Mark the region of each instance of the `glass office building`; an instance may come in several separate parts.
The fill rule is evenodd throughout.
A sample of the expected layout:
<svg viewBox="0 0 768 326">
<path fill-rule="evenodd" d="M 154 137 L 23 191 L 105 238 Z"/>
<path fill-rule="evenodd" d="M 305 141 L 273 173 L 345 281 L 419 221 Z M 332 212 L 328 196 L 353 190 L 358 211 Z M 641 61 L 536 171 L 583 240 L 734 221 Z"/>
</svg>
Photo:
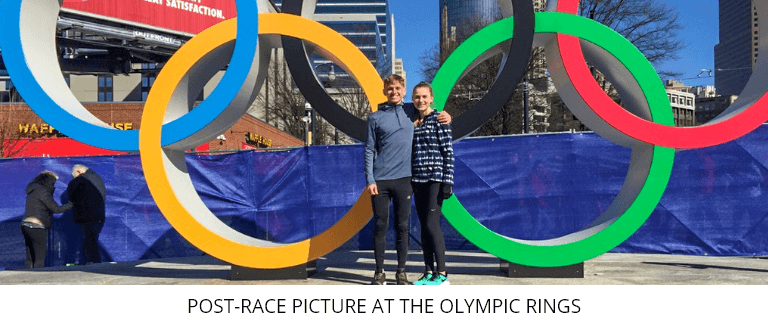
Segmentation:
<svg viewBox="0 0 768 326">
<path fill-rule="evenodd" d="M 392 74 L 394 63 L 394 30 L 388 3 L 389 0 L 318 0 L 313 19 L 333 29 L 346 37 L 351 41 L 363 52 L 382 75 Z M 321 81 L 326 83 L 331 72 L 335 75 L 334 86 L 340 86 L 351 78 L 340 68 L 321 56 L 312 55 L 313 64 Z M 283 0 L 274 0 L 275 5 L 280 9 Z"/>
<path fill-rule="evenodd" d="M 751 70 L 756 62 L 759 36 L 758 31 L 758 19 L 751 0 L 719 0 L 719 37 L 720 43 L 715 46 L 715 86 L 719 95 L 737 95 L 743 90 L 751 75 Z"/>
<path fill-rule="evenodd" d="M 451 48 L 457 46 L 463 42 L 466 37 L 472 34 L 477 30 L 494 22 L 502 18 L 502 13 L 497 0 L 439 0 L 440 12 L 440 46 L 442 55 L 448 55 L 443 51 L 447 48 Z M 546 9 L 547 0 L 531 0 L 536 11 L 541 11 Z"/>
<path fill-rule="evenodd" d="M 476 30 L 495 21 L 501 17 L 501 11 L 496 0 L 476 0 L 472 1 L 460 0 L 439 0 L 440 16 L 440 51 L 443 58 L 447 55 L 446 49 L 455 47 L 460 44 L 465 38 Z"/>
<path fill-rule="evenodd" d="M 497 0 L 476 0 L 472 1 L 460 0 L 440 0 L 441 13 L 445 9 L 447 12 L 447 22 L 446 26 L 449 28 L 454 27 L 457 29 L 461 29 L 469 24 L 481 23 L 484 26 L 489 24 L 501 17 L 501 12 L 498 5 Z M 441 35 L 444 33 L 442 21 L 441 22 Z M 443 18 L 441 14 L 441 20 Z"/>
</svg>

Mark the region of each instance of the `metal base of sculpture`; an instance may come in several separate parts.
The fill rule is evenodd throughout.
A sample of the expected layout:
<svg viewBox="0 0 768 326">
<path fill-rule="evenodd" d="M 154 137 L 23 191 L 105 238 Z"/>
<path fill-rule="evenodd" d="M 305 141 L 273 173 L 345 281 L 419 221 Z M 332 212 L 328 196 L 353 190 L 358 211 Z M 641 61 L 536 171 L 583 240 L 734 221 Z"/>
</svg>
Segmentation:
<svg viewBox="0 0 768 326">
<path fill-rule="evenodd" d="M 583 262 L 572 265 L 557 267 L 535 267 L 515 264 L 504 260 L 500 260 L 500 269 L 504 276 L 512 278 L 584 278 L 584 264 Z"/>
<path fill-rule="evenodd" d="M 230 280 L 236 281 L 251 280 L 286 280 L 293 279 L 300 280 L 309 278 L 317 272 L 317 268 L 316 261 L 311 261 L 304 264 L 286 268 L 274 269 L 260 269 L 244 267 L 236 265 L 231 265 L 231 269 Z"/>
</svg>

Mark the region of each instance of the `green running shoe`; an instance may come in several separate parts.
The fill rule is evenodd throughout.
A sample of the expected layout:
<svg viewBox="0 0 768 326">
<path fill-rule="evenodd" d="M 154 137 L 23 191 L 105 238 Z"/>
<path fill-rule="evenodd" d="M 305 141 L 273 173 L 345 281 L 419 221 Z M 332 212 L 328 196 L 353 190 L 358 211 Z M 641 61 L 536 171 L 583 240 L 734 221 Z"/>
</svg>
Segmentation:
<svg viewBox="0 0 768 326">
<path fill-rule="evenodd" d="M 427 285 L 450 285 L 447 275 L 440 274 L 438 273 L 437 275 L 430 280 L 425 283 Z"/>
<path fill-rule="evenodd" d="M 417 281 L 413 282 L 413 285 L 425 285 L 433 278 L 433 274 L 431 273 L 427 273 L 425 272 Z"/>
</svg>

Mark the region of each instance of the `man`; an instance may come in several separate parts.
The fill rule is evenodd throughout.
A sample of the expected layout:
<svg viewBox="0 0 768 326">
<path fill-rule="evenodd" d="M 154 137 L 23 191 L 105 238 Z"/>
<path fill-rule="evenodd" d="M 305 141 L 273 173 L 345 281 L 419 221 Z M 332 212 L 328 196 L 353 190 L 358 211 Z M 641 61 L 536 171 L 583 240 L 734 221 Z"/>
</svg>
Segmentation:
<svg viewBox="0 0 768 326">
<path fill-rule="evenodd" d="M 98 238 L 104 224 L 105 218 L 105 212 L 106 190 L 101 177 L 92 170 L 81 164 L 73 165 L 72 172 L 73 180 L 70 181 L 67 188 L 67 193 L 70 201 L 73 205 L 72 212 L 73 220 L 80 228 L 83 234 L 82 249 L 84 260 L 81 264 L 101 263 L 98 245 Z"/>
<path fill-rule="evenodd" d="M 376 268 L 372 285 L 386 285 L 386 279 L 383 266 L 386 245 L 386 234 L 389 218 L 389 204 L 393 203 L 396 237 L 396 245 L 398 260 L 396 276 L 396 284 L 401 285 L 409 284 L 405 271 L 408 249 L 408 221 L 411 209 L 411 160 L 414 123 L 419 114 L 412 103 L 403 103 L 405 92 L 405 81 L 400 75 L 391 75 L 384 79 L 384 94 L 388 101 L 379 105 L 378 110 L 369 116 L 365 148 L 365 172 L 367 189 L 372 196 L 372 206 L 375 220 L 374 231 L 374 251 Z M 451 116 L 444 112 L 438 118 L 441 123 L 450 124 Z"/>
</svg>

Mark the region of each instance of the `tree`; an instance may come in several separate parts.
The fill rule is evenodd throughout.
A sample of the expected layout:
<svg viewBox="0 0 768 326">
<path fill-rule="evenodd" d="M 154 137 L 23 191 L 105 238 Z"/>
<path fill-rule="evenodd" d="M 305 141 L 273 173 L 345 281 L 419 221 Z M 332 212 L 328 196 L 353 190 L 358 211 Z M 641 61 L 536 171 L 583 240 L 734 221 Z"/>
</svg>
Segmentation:
<svg viewBox="0 0 768 326">
<path fill-rule="evenodd" d="M 264 110 L 264 118 L 266 122 L 295 137 L 301 139 L 305 139 L 304 124 L 301 118 L 304 114 L 304 110 L 306 101 L 299 91 L 295 88 L 287 66 L 283 60 L 276 60 L 277 55 L 274 55 L 269 65 L 267 76 L 264 87 L 264 91 L 260 92 L 250 110 L 253 114 L 255 110 Z"/>
<path fill-rule="evenodd" d="M 495 78 L 502 64 L 502 55 L 498 54 L 479 64 L 466 74 L 454 87 L 444 109 L 454 116 L 458 116 L 484 96 L 492 86 Z M 515 134 L 523 132 L 524 121 L 522 104 L 524 91 L 522 82 L 508 102 L 498 110 L 497 114 L 475 132 L 472 136 L 484 136 L 504 134 Z M 427 80 L 432 80 L 444 61 L 458 46 L 459 42 L 450 41 L 443 45 L 442 52 L 437 45 L 422 55 L 420 59 L 422 66 L 421 72 Z M 542 49 L 534 48 L 532 52 L 525 77 L 532 81 L 531 85 L 539 85 L 538 88 L 549 88 L 541 85 L 542 78 L 546 80 L 543 67 L 545 62 Z M 479 30 L 485 27 L 487 20 L 475 17 L 461 22 L 462 27 L 456 34 L 448 39 L 462 40 L 467 38 Z M 547 121 L 540 121 L 543 125 Z M 543 126 L 541 131 L 546 131 Z"/>
<path fill-rule="evenodd" d="M 259 116 L 257 111 L 264 110 L 264 118 L 266 122 L 299 139 L 305 139 L 305 123 L 302 119 L 305 115 L 306 100 L 294 83 L 286 63 L 279 54 L 271 60 L 267 79 L 265 83 L 265 90 L 258 95 L 251 110 L 252 114 Z M 370 113 L 370 107 L 367 97 L 363 91 L 353 80 L 345 78 L 338 78 L 334 81 L 325 83 L 326 90 L 337 103 L 343 108 L 354 115 L 365 120 Z M 315 130 L 313 145 L 346 144 L 354 143 L 354 140 L 337 131 L 335 127 L 322 118 L 319 114 L 315 114 Z"/>
<path fill-rule="evenodd" d="M 620 33 L 631 42 L 655 65 L 677 58 L 677 53 L 684 47 L 682 41 L 676 39 L 679 29 L 677 9 L 668 7 L 656 0 L 583 0 L 580 4 L 580 15 L 591 17 Z M 542 49 L 534 49 L 528 67 L 526 78 L 530 82 L 528 98 L 529 102 L 529 116 L 531 123 L 529 130 L 534 132 L 551 131 L 585 130 L 585 127 L 568 112 L 544 71 L 546 67 L 546 59 Z M 445 109 L 455 117 L 480 99 L 492 84 L 501 62 L 501 54 L 477 66 L 455 85 Z M 477 136 L 522 133 L 523 129 L 523 109 L 524 83 L 521 83 L 510 100 L 498 112 L 495 116 L 472 135 Z M 422 73 L 428 80 L 432 80 L 447 56 L 456 48 L 457 44 L 444 44 L 442 59 L 437 46 L 421 55 Z M 480 18 L 474 18 L 462 23 L 462 28 L 455 39 L 462 40 L 484 27 L 487 21 Z M 595 78 L 606 93 L 616 101 L 621 102 L 614 88 L 602 75 L 599 71 L 595 71 Z M 664 78 L 679 75 L 675 72 L 663 71 L 658 73 Z"/>
<path fill-rule="evenodd" d="M 4 158 L 15 157 L 26 151 L 30 144 L 30 140 L 41 137 L 40 133 L 24 133 L 20 130 L 18 117 L 27 116 L 21 112 L 27 113 L 29 109 L 26 105 L 21 104 L 23 100 L 16 90 L 12 87 L 7 98 L 10 103 L 5 105 L 8 107 L 0 111 L 3 114 L 0 117 L 0 157 Z"/>
<path fill-rule="evenodd" d="M 678 23 L 679 14 L 676 7 L 670 7 L 656 0 L 582 0 L 580 4 L 579 12 L 581 16 L 589 17 L 611 28 L 626 38 L 642 52 L 651 63 L 655 66 L 678 58 L 678 52 L 684 48 L 684 43 L 676 37 L 683 26 Z M 679 76 L 680 72 L 666 71 L 659 71 L 659 75 L 663 77 L 670 77 Z"/>
<path fill-rule="evenodd" d="M 300 139 L 305 139 L 305 122 L 301 119 L 304 115 L 304 107 L 307 102 L 293 81 L 290 71 L 282 56 L 281 49 L 277 49 L 272 56 L 264 91 L 260 93 L 250 111 L 256 116 L 260 116 L 260 110 L 264 110 L 264 121 Z M 327 92 L 336 103 L 356 117 L 366 120 L 371 111 L 371 106 L 365 93 L 353 78 L 330 63 L 322 63 L 315 65 L 314 69 L 319 73 L 333 74 L 333 79 L 327 78 L 322 81 Z M 313 145 L 344 144 L 354 143 L 354 140 L 340 132 L 318 114 L 315 114 L 315 132 Z M 345 35 L 356 44 L 381 45 L 378 34 L 371 34 L 367 24 L 353 24 Z M 381 77 L 391 74 L 392 70 L 392 60 L 381 51 L 376 51 L 375 68 Z M 326 53 L 312 45 L 307 45 L 308 56 L 312 58 Z M 366 49 L 362 51 L 372 60 L 370 49 Z"/>
</svg>

